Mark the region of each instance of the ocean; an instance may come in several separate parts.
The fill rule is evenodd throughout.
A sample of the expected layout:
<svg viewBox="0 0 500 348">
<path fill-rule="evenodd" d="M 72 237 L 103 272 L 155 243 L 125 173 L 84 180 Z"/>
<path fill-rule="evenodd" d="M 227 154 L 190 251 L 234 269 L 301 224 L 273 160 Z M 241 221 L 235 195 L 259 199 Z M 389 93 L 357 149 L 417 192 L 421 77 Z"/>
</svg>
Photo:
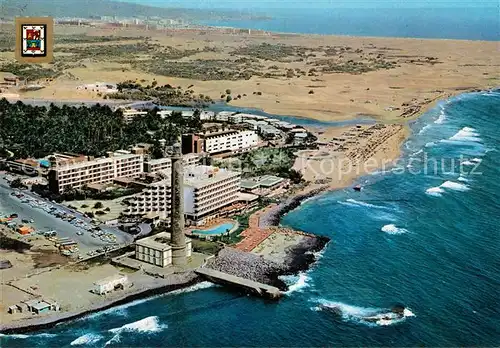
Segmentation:
<svg viewBox="0 0 500 348">
<path fill-rule="evenodd" d="M 403 146 L 404 153 L 397 165 L 358 179 L 364 189 L 360 192 L 347 189 L 323 194 L 307 201 L 284 217 L 281 224 L 332 238 L 310 271 L 284 278 L 292 287 L 280 302 L 270 302 L 250 296 L 242 296 L 206 282 L 166 295 L 141 300 L 31 334 L 1 336 L 1 347 L 138 346 L 461 346 L 498 346 L 500 342 L 500 306 L 498 294 L 500 287 L 500 180 L 500 144 L 498 132 L 500 128 L 500 90 L 485 92 L 464 94 L 442 102 L 411 124 L 412 135 Z M 405 306 L 403 318 L 385 317 L 393 305 Z"/>
<path fill-rule="evenodd" d="M 407 8 L 374 8 L 360 8 L 320 9 L 316 8 L 304 9 L 291 8 L 287 9 L 270 9 L 263 13 L 272 19 L 260 20 L 213 20 L 199 21 L 198 24 L 262 30 L 275 32 L 294 33 L 344 35 L 357 36 L 396 37 L 451 39 L 500 41 L 500 30 L 499 11 L 498 6 L 491 8 L 415 8 L 411 9 Z"/>
</svg>

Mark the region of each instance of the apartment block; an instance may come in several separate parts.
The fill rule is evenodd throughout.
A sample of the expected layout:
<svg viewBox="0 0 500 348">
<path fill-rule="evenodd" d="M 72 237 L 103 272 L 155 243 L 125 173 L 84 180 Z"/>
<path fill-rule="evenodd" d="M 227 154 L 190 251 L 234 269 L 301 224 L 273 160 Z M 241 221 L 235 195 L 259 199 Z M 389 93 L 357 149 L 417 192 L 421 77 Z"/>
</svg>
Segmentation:
<svg viewBox="0 0 500 348">
<path fill-rule="evenodd" d="M 171 212 L 171 191 L 170 178 L 148 184 L 144 184 L 142 192 L 134 195 L 123 202 L 128 206 L 123 212 L 123 214 L 129 217 L 143 218 L 160 219 L 168 225 L 170 221 L 169 217 Z"/>
<path fill-rule="evenodd" d="M 200 152 L 205 152 L 211 154 L 211 155 L 230 152 L 235 153 L 246 151 L 257 146 L 259 141 L 257 133 L 251 130 L 217 130 L 215 131 L 208 131 L 201 133 L 185 136 L 182 140 L 186 143 L 183 147 L 184 153 L 189 152 L 199 153 Z"/>
<path fill-rule="evenodd" d="M 154 173 L 160 171 L 170 171 L 171 169 L 171 159 L 169 158 L 162 158 L 158 159 L 150 159 L 145 161 L 144 164 L 144 172 L 150 173 Z"/>
<path fill-rule="evenodd" d="M 211 218 L 217 215 L 217 211 L 221 208 L 231 205 L 237 201 L 241 182 L 241 173 L 210 166 L 201 166 L 189 166 L 184 168 L 184 208 L 186 219 L 198 225 L 204 224 Z"/>
<path fill-rule="evenodd" d="M 125 177 L 138 177 L 143 171 L 143 155 L 132 154 L 127 151 L 121 150 L 113 153 L 108 153 L 108 157 L 93 159 L 82 156 L 70 156 L 62 157 L 57 154 L 49 158 L 51 165 L 48 176 L 49 182 L 49 189 L 54 192 L 59 194 L 72 188 L 81 188 L 82 186 L 94 183 L 111 183 L 114 178 Z"/>
<path fill-rule="evenodd" d="M 144 162 L 144 172 L 149 173 L 155 173 L 161 171 L 169 172 L 171 169 L 171 159 L 167 157 L 168 158 L 153 159 L 149 159 Z M 185 166 L 189 166 L 198 164 L 201 160 L 201 156 L 199 154 L 192 153 L 183 155 L 183 162 Z"/>
</svg>

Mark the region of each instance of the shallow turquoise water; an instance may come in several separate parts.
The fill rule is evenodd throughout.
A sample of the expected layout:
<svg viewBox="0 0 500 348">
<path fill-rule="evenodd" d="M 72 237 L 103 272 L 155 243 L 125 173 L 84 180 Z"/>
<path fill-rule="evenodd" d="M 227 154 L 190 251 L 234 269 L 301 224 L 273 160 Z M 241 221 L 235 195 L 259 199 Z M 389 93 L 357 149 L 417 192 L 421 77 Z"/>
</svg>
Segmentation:
<svg viewBox="0 0 500 348">
<path fill-rule="evenodd" d="M 442 103 L 412 124 L 413 135 L 405 144 L 402 159 L 396 167 L 359 179 L 365 190 L 358 192 L 348 189 L 322 195 L 306 202 L 283 218 L 283 224 L 332 238 L 314 267 L 308 272 L 284 279 L 292 285 L 287 295 L 279 302 L 268 302 L 258 298 L 239 295 L 221 288 L 202 284 L 181 292 L 139 301 L 33 334 L 2 337 L 4 347 L 45 346 L 69 346 L 81 343 L 91 347 L 114 346 L 391 346 L 498 346 L 500 342 L 500 306 L 498 294 L 500 287 L 500 139 L 500 91 L 463 95 Z M 377 323 L 368 322 L 363 318 L 377 311 L 385 311 L 398 302 L 409 310 L 403 319 Z M 338 306 L 341 316 L 322 310 L 320 306 Z M 433 160 L 444 164 L 433 171 Z M 427 165 L 423 164 L 424 154 L 428 157 Z"/>
<path fill-rule="evenodd" d="M 234 223 L 225 223 L 220 225 L 219 225 L 207 230 L 193 230 L 194 235 L 195 234 L 206 235 L 220 235 L 226 233 L 231 230 L 234 226 Z"/>
</svg>

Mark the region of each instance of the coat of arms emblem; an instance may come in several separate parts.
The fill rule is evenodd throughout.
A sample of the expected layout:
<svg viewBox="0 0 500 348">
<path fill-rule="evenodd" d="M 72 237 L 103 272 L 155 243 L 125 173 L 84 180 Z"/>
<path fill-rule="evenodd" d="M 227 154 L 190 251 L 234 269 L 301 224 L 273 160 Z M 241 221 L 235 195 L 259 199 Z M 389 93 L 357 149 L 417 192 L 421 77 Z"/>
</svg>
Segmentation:
<svg viewBox="0 0 500 348">
<path fill-rule="evenodd" d="M 22 57 L 27 57 L 46 56 L 46 46 L 45 41 L 46 25 L 22 25 L 22 38 L 23 42 L 22 47 Z"/>
<path fill-rule="evenodd" d="M 20 62 L 27 63 L 47 63 L 52 61 L 53 57 L 52 47 L 53 43 L 53 19 L 50 17 L 16 17 L 16 57 Z"/>
</svg>

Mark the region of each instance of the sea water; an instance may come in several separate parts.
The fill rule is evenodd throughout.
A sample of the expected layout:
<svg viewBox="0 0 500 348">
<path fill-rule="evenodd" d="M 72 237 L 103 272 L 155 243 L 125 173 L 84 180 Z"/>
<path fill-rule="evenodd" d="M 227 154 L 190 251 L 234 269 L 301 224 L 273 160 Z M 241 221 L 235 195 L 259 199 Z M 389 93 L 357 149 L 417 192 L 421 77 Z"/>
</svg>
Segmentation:
<svg viewBox="0 0 500 348">
<path fill-rule="evenodd" d="M 186 290 L 128 304 L 32 334 L 1 336 L 2 346 L 94 346 L 326 346 L 496 346 L 500 343 L 498 290 L 500 286 L 500 152 L 500 90 L 488 92 L 466 94 L 442 102 L 412 124 L 412 137 L 403 145 L 404 153 L 396 166 L 359 179 L 364 188 L 360 193 L 347 189 L 325 194 L 307 201 L 283 219 L 283 224 L 313 233 L 329 236 L 332 240 L 318 256 L 318 262 L 307 272 L 283 278 L 292 286 L 280 302 L 270 302 L 251 296 L 240 296 L 221 287 L 212 287 L 205 283 Z M 381 317 L 375 321 L 366 319 L 389 311 L 394 304 L 405 305 L 402 318 Z M 432 159 L 446 164 L 434 171 Z M 425 171 L 424 157 L 431 166 Z M 335 313 L 324 308 L 336 308 Z"/>
<path fill-rule="evenodd" d="M 268 15 L 272 19 L 256 20 L 226 20 L 204 20 L 197 23 L 206 25 L 231 27 L 262 30 L 274 32 L 339 35 L 393 37 L 430 38 L 480 40 L 498 41 L 500 37 L 500 23 L 498 19 L 498 6 L 489 8 L 485 3 L 482 7 L 479 1 L 476 8 L 461 8 L 456 2 L 445 8 L 382 8 L 336 8 L 310 8 L 310 6 L 272 9 L 260 10 L 261 14 Z"/>
</svg>

